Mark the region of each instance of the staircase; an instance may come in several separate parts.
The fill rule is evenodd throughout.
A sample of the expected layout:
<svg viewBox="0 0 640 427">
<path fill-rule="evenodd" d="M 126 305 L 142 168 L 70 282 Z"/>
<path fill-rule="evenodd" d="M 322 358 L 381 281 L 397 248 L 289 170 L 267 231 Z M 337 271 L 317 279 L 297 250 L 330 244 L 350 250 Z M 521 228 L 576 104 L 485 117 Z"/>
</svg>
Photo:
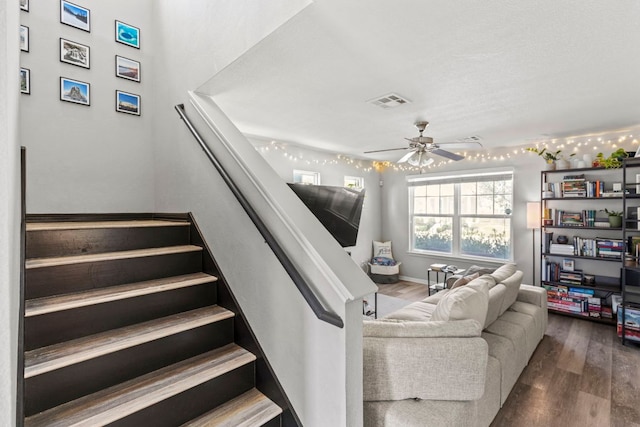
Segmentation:
<svg viewBox="0 0 640 427">
<path fill-rule="evenodd" d="M 218 278 L 204 272 L 207 258 L 202 245 L 194 245 L 193 227 L 186 217 L 166 220 L 153 219 L 73 221 L 28 222 L 26 240 L 24 343 L 24 426 L 198 426 L 281 426 L 282 409 L 256 388 L 256 355 L 237 344 L 234 312 L 217 305 L 219 299 Z"/>
</svg>

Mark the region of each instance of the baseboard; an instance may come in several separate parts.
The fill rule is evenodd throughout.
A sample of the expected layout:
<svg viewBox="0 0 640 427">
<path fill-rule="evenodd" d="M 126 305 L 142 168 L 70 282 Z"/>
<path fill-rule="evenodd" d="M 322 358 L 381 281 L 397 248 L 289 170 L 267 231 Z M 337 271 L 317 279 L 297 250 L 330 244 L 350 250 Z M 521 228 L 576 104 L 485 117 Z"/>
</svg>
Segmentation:
<svg viewBox="0 0 640 427">
<path fill-rule="evenodd" d="M 399 278 L 401 280 L 405 281 L 409 281 L 425 285 L 429 285 L 429 282 L 425 279 L 416 278 L 407 276 L 400 275 Z"/>
</svg>

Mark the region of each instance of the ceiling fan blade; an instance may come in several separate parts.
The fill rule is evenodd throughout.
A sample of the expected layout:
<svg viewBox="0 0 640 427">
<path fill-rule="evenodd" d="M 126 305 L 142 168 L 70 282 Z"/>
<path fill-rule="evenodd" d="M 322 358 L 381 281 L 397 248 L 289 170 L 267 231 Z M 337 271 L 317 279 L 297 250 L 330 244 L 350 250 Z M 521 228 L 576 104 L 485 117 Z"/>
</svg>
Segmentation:
<svg viewBox="0 0 640 427">
<path fill-rule="evenodd" d="M 464 159 L 464 156 L 459 155 L 448 151 L 437 148 L 430 151 L 433 154 L 439 155 L 443 157 L 448 158 L 452 160 L 457 161 Z"/>
<path fill-rule="evenodd" d="M 378 150 L 366 151 L 364 152 L 365 154 L 374 153 L 391 151 L 404 150 L 408 149 L 410 147 L 404 147 L 402 148 L 397 148 Z"/>
<path fill-rule="evenodd" d="M 413 156 L 415 152 L 415 150 L 412 150 L 404 155 L 402 158 L 397 161 L 397 163 L 404 163 L 408 161 L 411 156 Z"/>
<path fill-rule="evenodd" d="M 483 145 L 481 143 L 474 141 L 463 142 L 457 141 L 452 141 L 450 142 L 438 142 L 437 145 L 440 146 L 445 146 L 450 149 L 476 149 L 483 148 Z"/>
</svg>

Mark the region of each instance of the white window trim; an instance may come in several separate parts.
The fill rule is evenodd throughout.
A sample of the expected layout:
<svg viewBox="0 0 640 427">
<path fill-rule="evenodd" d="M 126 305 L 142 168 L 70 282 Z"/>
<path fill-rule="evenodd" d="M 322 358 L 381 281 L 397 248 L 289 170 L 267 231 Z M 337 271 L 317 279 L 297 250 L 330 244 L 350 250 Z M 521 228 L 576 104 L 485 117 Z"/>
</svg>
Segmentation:
<svg viewBox="0 0 640 427">
<path fill-rule="evenodd" d="M 293 172 L 293 182 L 296 183 L 301 183 L 301 181 L 296 181 L 296 175 L 302 175 L 313 176 L 314 180 L 313 185 L 319 185 L 321 184 L 320 179 L 320 172 L 310 171 L 300 170 L 294 169 Z"/>
<path fill-rule="evenodd" d="M 436 251 L 422 250 L 418 250 L 414 249 L 413 220 L 414 217 L 413 210 L 414 197 L 410 190 L 411 186 L 417 186 L 424 182 L 426 184 L 432 181 L 441 181 L 444 183 L 467 181 L 468 178 L 485 177 L 512 174 L 512 183 L 514 179 L 514 168 L 508 167 L 504 168 L 492 168 L 490 171 L 485 169 L 467 170 L 461 173 L 451 172 L 431 173 L 427 175 L 410 175 L 406 176 L 408 196 L 408 242 L 409 246 L 407 252 L 410 254 L 433 258 L 433 257 L 488 262 L 496 263 L 513 262 L 514 258 L 514 247 L 513 236 L 514 238 L 513 191 L 512 194 L 512 213 L 507 216 L 511 218 L 510 225 L 510 231 L 511 241 L 509 255 L 508 259 L 500 259 L 485 257 L 479 257 L 460 253 L 460 236 L 454 237 L 452 244 L 452 253 L 445 253 Z M 454 209 L 452 229 L 459 230 L 459 223 L 461 215 L 457 213 L 459 209 L 459 188 L 457 185 L 454 191 Z"/>
<path fill-rule="evenodd" d="M 360 185 L 352 188 L 355 190 L 360 190 L 364 189 L 365 185 L 365 181 L 363 177 L 353 176 L 344 176 L 343 183 L 345 183 L 345 185 L 344 186 L 348 188 L 345 181 L 349 180 L 353 180 L 358 182 Z"/>
</svg>

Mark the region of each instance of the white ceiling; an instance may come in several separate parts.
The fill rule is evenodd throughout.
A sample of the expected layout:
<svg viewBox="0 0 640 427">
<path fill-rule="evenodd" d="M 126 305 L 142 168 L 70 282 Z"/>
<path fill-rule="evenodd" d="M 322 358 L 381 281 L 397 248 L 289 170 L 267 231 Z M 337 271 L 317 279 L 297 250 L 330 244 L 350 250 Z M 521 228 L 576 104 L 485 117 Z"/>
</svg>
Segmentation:
<svg viewBox="0 0 640 427">
<path fill-rule="evenodd" d="M 551 138 L 639 127 L 640 123 L 640 0 L 541 0 L 537 1 L 457 0 L 317 0 L 198 89 L 209 94 L 245 134 L 363 157 L 394 160 L 404 153 L 395 152 L 364 156 L 364 151 L 405 146 L 404 137 L 418 136 L 413 124 L 416 120 L 428 120 L 431 124 L 425 133 L 441 143 L 479 135 L 485 148 L 518 145 Z M 392 109 L 383 109 L 365 102 L 394 91 L 413 102 Z"/>
</svg>

